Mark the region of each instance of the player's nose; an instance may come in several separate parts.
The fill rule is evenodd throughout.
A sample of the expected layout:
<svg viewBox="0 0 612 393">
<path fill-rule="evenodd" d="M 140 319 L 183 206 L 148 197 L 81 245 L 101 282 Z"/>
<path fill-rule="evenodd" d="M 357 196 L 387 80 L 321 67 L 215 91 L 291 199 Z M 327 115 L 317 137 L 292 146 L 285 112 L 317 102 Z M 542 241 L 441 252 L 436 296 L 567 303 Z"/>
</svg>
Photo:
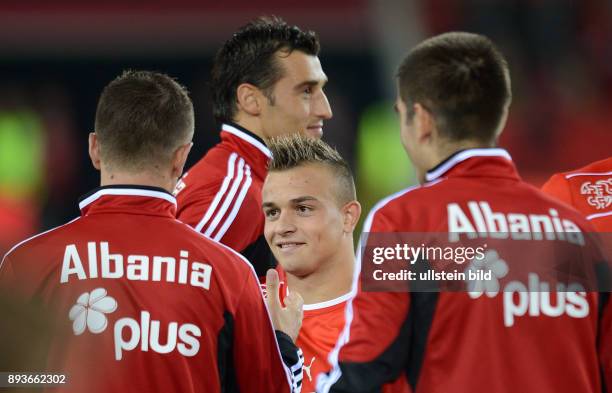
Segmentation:
<svg viewBox="0 0 612 393">
<path fill-rule="evenodd" d="M 280 235 L 284 235 L 292 233 L 296 231 L 296 227 L 290 215 L 283 211 L 280 215 L 276 223 L 275 232 Z"/>
<path fill-rule="evenodd" d="M 332 118 L 333 114 L 327 97 L 322 90 L 319 96 L 315 103 L 314 111 L 313 111 L 316 116 L 321 119 L 327 120 Z"/>
</svg>

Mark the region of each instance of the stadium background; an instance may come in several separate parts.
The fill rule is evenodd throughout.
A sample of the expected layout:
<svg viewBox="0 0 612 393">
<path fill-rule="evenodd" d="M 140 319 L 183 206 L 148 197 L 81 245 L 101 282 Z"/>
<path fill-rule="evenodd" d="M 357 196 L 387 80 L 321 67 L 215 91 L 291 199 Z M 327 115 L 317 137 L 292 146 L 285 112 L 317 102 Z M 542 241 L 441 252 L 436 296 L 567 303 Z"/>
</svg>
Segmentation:
<svg viewBox="0 0 612 393">
<path fill-rule="evenodd" d="M 537 187 L 554 172 L 568 170 L 605 157 L 612 153 L 612 0 L 390 0 L 230 1 L 174 0 L 85 2 L 73 0 L 31 0 L 27 2 L 3 0 L 0 6 L 0 256 L 14 243 L 36 232 L 56 226 L 78 215 L 77 198 L 98 185 L 98 176 L 87 157 L 87 134 L 92 130 L 97 99 L 102 87 L 125 69 L 147 69 L 165 72 L 175 77 L 191 91 L 196 111 L 196 133 L 188 167 L 218 140 L 218 131 L 212 119 L 207 83 L 213 53 L 232 32 L 252 18 L 266 13 L 281 16 L 290 23 L 317 31 L 322 43 L 321 61 L 330 81 L 326 90 L 335 116 L 324 127 L 324 139 L 337 147 L 352 164 L 357 176 L 359 198 L 366 210 L 377 200 L 414 182 L 413 172 L 399 142 L 397 121 L 391 107 L 394 96 L 393 72 L 406 50 L 428 36 L 446 31 L 461 30 L 483 33 L 495 40 L 510 61 L 514 96 L 509 122 L 499 144 L 508 149 L 524 177 Z"/>
</svg>

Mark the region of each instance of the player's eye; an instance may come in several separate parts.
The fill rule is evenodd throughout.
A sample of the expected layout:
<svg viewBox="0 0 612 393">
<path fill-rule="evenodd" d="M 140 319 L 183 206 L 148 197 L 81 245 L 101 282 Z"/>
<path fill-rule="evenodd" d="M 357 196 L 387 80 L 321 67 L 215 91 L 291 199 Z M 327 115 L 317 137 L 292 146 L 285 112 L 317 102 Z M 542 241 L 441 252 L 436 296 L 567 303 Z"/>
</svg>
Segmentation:
<svg viewBox="0 0 612 393">
<path fill-rule="evenodd" d="M 311 95 L 313 92 L 313 88 L 312 86 L 308 86 L 304 88 L 303 93 L 307 95 Z"/>
<path fill-rule="evenodd" d="M 312 207 L 304 205 L 298 205 L 296 208 L 296 210 L 300 213 L 309 213 L 313 210 Z"/>
<path fill-rule="evenodd" d="M 279 209 L 268 209 L 264 211 L 266 218 L 275 218 L 279 213 Z"/>
</svg>

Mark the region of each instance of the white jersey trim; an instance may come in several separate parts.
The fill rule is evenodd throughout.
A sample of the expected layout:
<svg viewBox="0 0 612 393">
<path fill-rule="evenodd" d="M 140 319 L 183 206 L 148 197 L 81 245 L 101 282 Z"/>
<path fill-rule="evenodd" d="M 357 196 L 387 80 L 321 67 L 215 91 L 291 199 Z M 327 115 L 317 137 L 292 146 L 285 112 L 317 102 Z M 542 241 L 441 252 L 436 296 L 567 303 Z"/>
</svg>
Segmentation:
<svg viewBox="0 0 612 393">
<path fill-rule="evenodd" d="M 427 181 L 431 181 L 438 178 L 455 166 L 461 162 L 473 157 L 503 157 L 510 161 L 512 161 L 510 154 L 505 149 L 497 148 L 479 148 L 475 149 L 470 149 L 462 151 L 451 158 L 439 167 L 432 171 L 427 172 L 425 176 Z"/>
<path fill-rule="evenodd" d="M 68 222 L 59 226 L 52 228 L 48 230 L 35 235 L 23 240 L 15 245 L 5 254 L 0 262 L 0 269 L 1 269 L 3 265 L 5 260 L 9 255 L 11 253 L 20 246 L 29 241 L 63 227 L 68 225 L 76 221 L 82 217 L 80 216 L 79 216 Z"/>
<path fill-rule="evenodd" d="M 216 241 L 220 241 L 228 230 L 238 214 L 248 191 L 252 183 L 251 170 L 250 166 L 236 153 L 231 153 L 228 159 L 227 172 L 221 186 L 203 217 L 195 227 L 195 230 Z M 224 216 L 230 211 L 228 215 L 224 220 Z"/>
<path fill-rule="evenodd" d="M 229 208 L 236 194 L 244 176 L 244 172 L 245 162 L 243 158 L 240 158 L 238 164 L 237 172 L 237 176 L 233 180 L 232 185 L 228 193 L 225 197 L 222 204 L 215 217 L 208 227 L 204 233 L 205 236 L 212 238 L 212 234 L 219 224 Z"/>
<path fill-rule="evenodd" d="M 326 301 L 317 303 L 307 304 L 303 304 L 303 311 L 309 311 L 322 309 L 340 304 L 347 301 L 351 298 L 352 291 L 347 293 L 336 298 Z"/>
<path fill-rule="evenodd" d="M 612 215 L 612 211 L 608 211 L 608 212 L 597 213 L 586 216 L 587 220 L 591 220 L 597 218 L 605 217 L 611 215 Z"/>
<path fill-rule="evenodd" d="M 610 172 L 592 172 L 574 173 L 565 175 L 565 178 L 568 179 L 578 176 L 596 176 L 600 175 L 603 176 L 608 175 L 612 175 L 612 171 L 608 171 Z"/>
<path fill-rule="evenodd" d="M 237 157 L 238 157 L 237 153 L 232 153 L 229 157 L 227 167 L 227 173 L 225 177 L 219 190 L 215 196 L 211 204 L 206 211 L 203 217 L 200 221 L 195 228 L 196 231 L 201 232 L 204 226 L 212 216 L 216 209 L 219 203 L 225 194 L 234 175 L 235 162 Z"/>
<path fill-rule="evenodd" d="M 217 233 L 213 238 L 213 239 L 217 241 L 221 241 L 221 240 L 235 219 L 240 210 L 241 206 L 252 183 L 251 170 L 249 165 L 247 163 L 246 168 L 246 180 L 243 184 L 239 194 L 235 202 L 232 210 L 222 226 Z"/>
<path fill-rule="evenodd" d="M 222 130 L 227 132 L 251 144 L 259 150 L 265 155 L 269 158 L 273 158 L 272 157 L 271 151 L 262 143 L 258 140 L 247 134 L 237 128 L 227 124 L 222 124 Z"/>
<path fill-rule="evenodd" d="M 141 189 L 133 188 L 135 189 L 127 188 L 109 188 L 107 189 L 102 189 L 96 192 L 79 203 L 79 207 L 81 210 L 93 202 L 97 200 L 101 197 L 106 195 L 123 196 L 137 196 L 152 197 L 156 198 L 163 199 L 171 203 L 176 207 L 177 203 L 175 197 L 169 194 L 159 191 Z"/>
</svg>

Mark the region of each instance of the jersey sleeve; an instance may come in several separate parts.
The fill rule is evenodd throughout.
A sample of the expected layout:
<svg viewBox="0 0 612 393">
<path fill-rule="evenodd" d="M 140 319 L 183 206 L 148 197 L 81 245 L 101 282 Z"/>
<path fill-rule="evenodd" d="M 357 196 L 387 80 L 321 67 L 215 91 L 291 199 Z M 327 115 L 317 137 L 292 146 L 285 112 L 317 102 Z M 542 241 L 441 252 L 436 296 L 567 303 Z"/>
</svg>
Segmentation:
<svg viewBox="0 0 612 393">
<path fill-rule="evenodd" d="M 192 184 L 184 183 L 183 189 L 177 193 L 177 199 L 178 207 L 177 218 L 192 227 L 197 231 L 214 240 L 219 241 L 237 251 L 242 252 L 252 241 L 253 233 L 256 229 L 257 215 L 261 215 L 261 206 L 257 206 L 249 194 L 251 183 L 249 177 L 238 180 L 224 178 L 208 184 Z"/>
<path fill-rule="evenodd" d="M 563 174 L 555 174 L 542 186 L 541 190 L 545 193 L 550 195 L 568 204 L 572 205 L 572 199 L 570 189 L 566 180 Z"/>
<path fill-rule="evenodd" d="M 301 384 L 301 366 L 296 366 L 299 370 L 292 370 L 283 363 L 272 325 L 256 276 L 252 272 L 246 281 L 235 312 L 234 347 L 233 354 L 236 377 L 240 392 L 246 392 L 299 393 Z M 293 372 L 297 372 L 295 378 Z"/>
<path fill-rule="evenodd" d="M 333 368 L 329 373 L 320 375 L 317 381 L 317 392 L 351 393 L 388 392 L 410 392 L 410 388 L 407 384 L 403 372 L 409 359 L 409 342 L 413 327 L 410 314 L 411 302 L 410 294 L 393 292 L 364 292 L 354 283 L 357 293 L 348 303 L 346 311 L 346 325 L 335 348 L 328 359 Z M 369 232 L 382 232 L 389 231 L 389 221 L 381 214 L 372 214 L 366 221 L 365 229 Z"/>
</svg>

